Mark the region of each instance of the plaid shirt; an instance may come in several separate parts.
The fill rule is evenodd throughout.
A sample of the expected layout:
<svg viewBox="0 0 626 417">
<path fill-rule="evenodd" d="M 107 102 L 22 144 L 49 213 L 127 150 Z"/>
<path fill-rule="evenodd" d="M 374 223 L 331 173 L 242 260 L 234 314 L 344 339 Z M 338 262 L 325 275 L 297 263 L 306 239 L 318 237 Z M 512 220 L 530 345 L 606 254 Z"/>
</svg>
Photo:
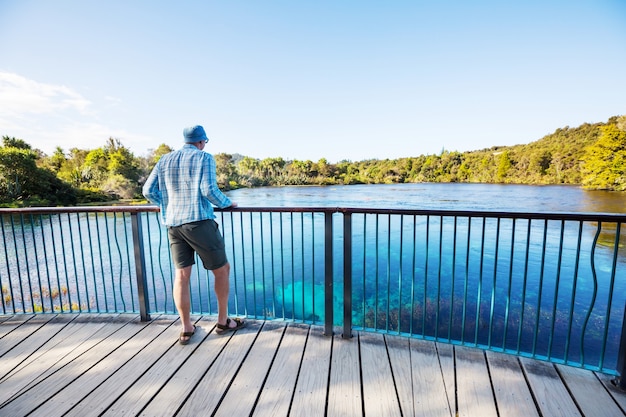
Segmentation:
<svg viewBox="0 0 626 417">
<path fill-rule="evenodd" d="M 163 224 L 167 226 L 174 226 L 202 220 L 215 218 L 213 207 L 211 203 L 220 208 L 225 208 L 232 204 L 231 200 L 219 190 L 216 179 L 216 167 L 214 159 L 211 154 L 201 151 L 191 144 L 186 144 L 181 149 L 162 156 L 152 171 L 143 187 L 143 194 L 150 202 L 159 205 Z"/>
</svg>

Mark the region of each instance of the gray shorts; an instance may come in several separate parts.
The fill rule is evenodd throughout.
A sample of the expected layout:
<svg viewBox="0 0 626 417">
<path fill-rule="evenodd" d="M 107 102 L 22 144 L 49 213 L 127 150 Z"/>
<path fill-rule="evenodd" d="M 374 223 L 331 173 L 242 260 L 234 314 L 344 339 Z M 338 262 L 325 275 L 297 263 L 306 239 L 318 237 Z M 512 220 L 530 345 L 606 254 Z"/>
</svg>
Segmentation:
<svg viewBox="0 0 626 417">
<path fill-rule="evenodd" d="M 176 268 L 180 269 L 195 264 L 195 253 L 197 253 L 203 263 L 204 268 L 208 270 L 214 270 L 223 266 L 228 262 L 226 257 L 224 241 L 219 229 L 218 223 L 211 219 L 189 223 L 174 227 L 168 227 L 168 233 L 172 257 Z"/>
</svg>

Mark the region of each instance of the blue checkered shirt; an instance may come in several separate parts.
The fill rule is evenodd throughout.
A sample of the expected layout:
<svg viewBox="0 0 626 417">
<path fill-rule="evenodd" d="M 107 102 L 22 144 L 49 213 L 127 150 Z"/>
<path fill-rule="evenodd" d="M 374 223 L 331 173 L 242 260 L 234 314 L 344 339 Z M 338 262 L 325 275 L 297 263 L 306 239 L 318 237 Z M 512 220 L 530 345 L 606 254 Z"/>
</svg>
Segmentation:
<svg viewBox="0 0 626 417">
<path fill-rule="evenodd" d="M 231 200 L 219 190 L 216 179 L 216 165 L 212 155 L 200 150 L 191 144 L 186 144 L 181 149 L 162 156 L 152 171 L 143 187 L 143 194 L 150 202 L 159 205 L 163 224 L 167 226 L 174 226 L 202 220 L 215 218 L 212 204 L 220 208 L 225 208 L 232 204 Z"/>
</svg>

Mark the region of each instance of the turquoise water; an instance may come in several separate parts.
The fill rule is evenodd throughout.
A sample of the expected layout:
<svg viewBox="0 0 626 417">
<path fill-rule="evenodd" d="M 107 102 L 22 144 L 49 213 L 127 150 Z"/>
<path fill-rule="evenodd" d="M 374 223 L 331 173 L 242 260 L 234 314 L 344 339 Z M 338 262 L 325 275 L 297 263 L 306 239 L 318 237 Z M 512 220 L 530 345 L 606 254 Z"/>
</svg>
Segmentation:
<svg viewBox="0 0 626 417">
<path fill-rule="evenodd" d="M 458 341 L 473 341 L 481 345 L 571 361 L 597 362 L 605 352 L 608 361 L 615 361 L 626 291 L 623 274 L 626 267 L 623 254 L 612 250 L 613 231 L 602 228 L 592 265 L 590 249 L 596 236 L 596 226 L 570 223 L 501 219 L 475 219 L 444 217 L 353 215 L 353 324 L 357 327 L 374 328 Z M 334 207 L 387 208 L 530 212 L 624 212 L 626 196 L 618 193 L 592 192 L 569 186 L 524 186 L 469 184 L 406 184 L 321 187 L 294 187 L 249 189 L 230 192 L 230 197 L 242 207 Z M 301 218 L 296 214 L 295 219 L 266 216 L 250 223 L 257 222 L 255 236 L 259 236 L 261 222 L 267 233 L 278 224 L 295 222 L 296 237 L 287 243 L 273 232 L 274 245 L 266 241 L 265 257 L 249 255 L 244 266 L 235 246 L 233 261 L 240 274 L 255 265 L 254 277 L 263 276 L 263 284 L 256 283 L 256 290 L 264 289 L 263 296 L 252 298 L 256 314 L 270 313 L 280 317 L 314 320 L 323 318 L 323 242 L 323 219 Z M 339 231 L 335 244 L 335 301 L 339 306 L 342 299 L 342 281 L 341 224 L 335 220 L 335 230 Z M 318 250 L 301 244 L 312 240 L 319 246 Z M 335 308 L 335 319 L 339 325 L 343 312 Z M 293 267 L 285 270 L 275 264 L 279 260 Z M 606 347 L 600 344 L 605 335 L 609 341 Z M 613 285 L 615 297 L 610 300 L 609 291 Z M 579 243 L 581 256 L 577 257 Z"/>
</svg>

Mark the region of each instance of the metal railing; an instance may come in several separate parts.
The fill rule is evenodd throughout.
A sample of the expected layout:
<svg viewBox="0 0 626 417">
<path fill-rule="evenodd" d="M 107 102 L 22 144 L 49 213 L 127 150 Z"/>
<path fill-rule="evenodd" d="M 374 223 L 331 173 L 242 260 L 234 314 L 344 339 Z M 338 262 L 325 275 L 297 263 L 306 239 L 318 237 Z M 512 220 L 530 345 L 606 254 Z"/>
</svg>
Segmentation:
<svg viewBox="0 0 626 417">
<path fill-rule="evenodd" d="M 242 208 L 216 211 L 231 264 L 230 313 L 255 318 L 293 320 L 324 325 L 327 335 L 340 326 L 344 337 L 350 337 L 353 329 L 383 332 L 484 348 L 620 375 L 624 369 L 623 330 L 626 296 L 626 256 L 621 252 L 624 215 L 329 208 Z M 0 209 L 0 276 L 3 314 L 37 313 L 134 312 L 147 321 L 151 314 L 176 313 L 171 296 L 174 273 L 170 258 L 166 230 L 159 225 L 158 208 L 151 206 Z M 215 314 L 218 308 L 210 287 L 211 275 L 201 268 L 195 268 L 191 284 L 193 314 Z"/>
</svg>

